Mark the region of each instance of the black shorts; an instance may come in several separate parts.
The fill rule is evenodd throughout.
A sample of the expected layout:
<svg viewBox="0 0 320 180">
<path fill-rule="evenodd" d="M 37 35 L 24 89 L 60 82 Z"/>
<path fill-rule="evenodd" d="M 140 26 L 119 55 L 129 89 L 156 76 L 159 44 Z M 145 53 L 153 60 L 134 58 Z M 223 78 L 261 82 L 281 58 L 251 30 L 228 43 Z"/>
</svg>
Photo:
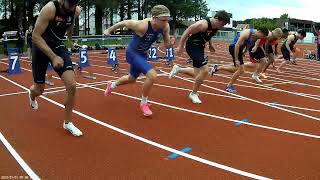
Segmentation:
<svg viewBox="0 0 320 180">
<path fill-rule="evenodd" d="M 30 40 L 27 41 L 28 48 L 32 48 L 32 41 Z"/>
<path fill-rule="evenodd" d="M 49 62 L 51 62 L 51 59 L 46 55 L 34 44 L 33 43 L 32 54 L 32 70 L 33 74 L 34 82 L 38 84 L 42 84 L 45 83 L 45 78 L 46 72 L 48 65 Z M 71 62 L 70 56 L 66 47 L 64 46 L 60 46 L 56 48 L 51 48 L 54 53 L 59 56 L 64 60 L 64 64 L 62 68 L 57 70 L 58 69 L 54 69 L 60 77 L 61 77 L 64 72 L 68 70 L 72 70 L 73 72 L 72 60 Z"/>
<path fill-rule="evenodd" d="M 263 57 L 264 59 L 265 55 L 261 47 L 258 47 L 256 51 L 253 53 L 251 52 L 254 46 L 254 45 L 250 47 L 248 51 L 249 51 L 249 55 L 251 59 L 253 59 L 257 62 L 259 62 Z"/>
<path fill-rule="evenodd" d="M 264 47 L 266 54 L 273 54 L 274 53 L 273 50 L 272 45 L 268 44 L 264 46 Z"/>
<path fill-rule="evenodd" d="M 197 44 L 190 42 L 187 41 L 186 46 L 186 51 L 191 59 L 192 59 L 193 63 L 193 67 L 198 68 L 200 68 L 208 63 L 208 61 L 204 56 L 204 45 L 200 44 Z"/>
<path fill-rule="evenodd" d="M 229 52 L 231 55 L 233 59 L 234 66 L 236 67 L 237 63 L 236 63 L 234 55 L 235 47 L 234 45 L 229 45 Z M 243 57 L 243 53 L 244 47 L 240 47 L 239 50 L 238 59 L 240 63 L 240 65 L 243 65 L 244 63 Z"/>
<path fill-rule="evenodd" d="M 281 51 L 283 55 L 283 58 L 288 61 L 290 61 L 290 57 L 291 59 L 290 54 L 290 53 L 284 44 L 283 46 L 282 44 Z M 290 47 L 290 50 L 293 50 L 293 47 Z"/>
</svg>

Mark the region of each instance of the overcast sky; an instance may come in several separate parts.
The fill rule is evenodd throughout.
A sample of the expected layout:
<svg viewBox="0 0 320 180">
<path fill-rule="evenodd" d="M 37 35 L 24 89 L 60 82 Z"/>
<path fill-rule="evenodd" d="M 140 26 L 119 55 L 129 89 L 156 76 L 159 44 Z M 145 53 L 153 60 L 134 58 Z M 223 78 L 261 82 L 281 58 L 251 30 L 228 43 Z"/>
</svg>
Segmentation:
<svg viewBox="0 0 320 180">
<path fill-rule="evenodd" d="M 298 19 L 309 20 L 317 22 L 320 22 L 320 0 L 241 0 L 243 1 L 237 0 L 206 0 L 210 10 L 220 10 L 224 9 L 228 12 L 233 14 L 233 20 L 243 20 L 253 18 L 267 17 L 270 18 L 277 18 L 284 13 L 288 13 L 290 18 L 294 18 Z"/>
</svg>

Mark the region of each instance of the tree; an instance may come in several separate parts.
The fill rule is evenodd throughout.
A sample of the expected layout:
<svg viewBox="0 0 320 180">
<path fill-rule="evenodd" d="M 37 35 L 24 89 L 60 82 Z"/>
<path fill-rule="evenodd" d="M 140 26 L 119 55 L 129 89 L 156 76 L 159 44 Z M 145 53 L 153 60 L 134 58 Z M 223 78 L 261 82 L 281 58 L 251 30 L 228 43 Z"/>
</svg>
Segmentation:
<svg viewBox="0 0 320 180">
<path fill-rule="evenodd" d="M 277 27 L 273 20 L 268 18 L 263 17 L 263 18 L 254 19 L 250 20 L 250 24 L 253 28 L 257 29 L 263 27 L 265 27 L 269 29 L 270 30 L 272 30 L 276 28 Z"/>
<path fill-rule="evenodd" d="M 289 18 L 289 15 L 287 14 L 282 14 L 279 19 L 277 19 L 276 25 L 278 26 L 276 27 L 285 28 L 285 22 L 288 22 Z"/>
</svg>

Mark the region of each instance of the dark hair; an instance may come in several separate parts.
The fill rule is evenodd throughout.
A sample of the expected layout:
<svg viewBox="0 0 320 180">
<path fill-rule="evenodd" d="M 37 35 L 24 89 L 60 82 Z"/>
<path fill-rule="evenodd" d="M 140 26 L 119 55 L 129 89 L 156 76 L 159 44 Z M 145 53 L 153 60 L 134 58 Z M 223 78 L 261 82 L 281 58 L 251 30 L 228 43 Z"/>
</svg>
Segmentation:
<svg viewBox="0 0 320 180">
<path fill-rule="evenodd" d="M 304 37 L 306 37 L 306 31 L 303 29 L 298 29 L 300 30 L 296 31 Z"/>
<path fill-rule="evenodd" d="M 80 0 L 67 0 L 68 2 L 69 3 L 73 5 L 78 4 Z"/>
<path fill-rule="evenodd" d="M 259 27 L 257 30 L 266 36 L 268 36 L 269 32 L 268 28 L 264 27 Z"/>
<path fill-rule="evenodd" d="M 282 30 L 283 34 L 288 33 L 288 29 L 284 28 Z"/>
<path fill-rule="evenodd" d="M 219 20 L 220 21 L 222 21 L 229 24 L 230 22 L 230 17 L 229 13 L 228 13 L 224 10 L 220 10 L 219 12 L 218 10 L 214 17 L 215 18 Z"/>
</svg>

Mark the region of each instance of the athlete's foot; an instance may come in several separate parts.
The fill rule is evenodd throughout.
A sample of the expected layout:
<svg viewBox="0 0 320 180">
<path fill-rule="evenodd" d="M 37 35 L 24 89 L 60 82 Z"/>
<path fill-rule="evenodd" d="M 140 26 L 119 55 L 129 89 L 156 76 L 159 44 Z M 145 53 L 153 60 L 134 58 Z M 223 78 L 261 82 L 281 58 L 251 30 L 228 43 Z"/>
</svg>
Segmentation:
<svg viewBox="0 0 320 180">
<path fill-rule="evenodd" d="M 256 82 L 261 83 L 262 83 L 262 80 L 260 80 L 259 76 L 254 73 L 253 72 L 252 77 Z"/>
<path fill-rule="evenodd" d="M 261 77 L 263 77 L 265 79 L 269 78 L 268 77 L 265 73 L 260 73 Z"/>
<path fill-rule="evenodd" d="M 81 136 L 84 134 L 75 126 L 74 126 L 72 122 L 64 122 L 63 124 L 63 128 L 67 130 L 73 135 L 79 137 L 77 136 Z"/>
<path fill-rule="evenodd" d="M 232 93 L 236 93 L 237 92 L 234 88 L 233 86 L 226 86 L 226 91 Z"/>
<path fill-rule="evenodd" d="M 216 64 L 214 64 L 210 72 L 210 75 L 213 76 L 218 70 L 218 65 Z"/>
<path fill-rule="evenodd" d="M 199 95 L 200 94 L 191 92 L 189 95 L 189 97 L 192 101 L 194 104 L 201 104 L 202 103 L 200 99 L 199 100 Z"/>
<path fill-rule="evenodd" d="M 108 82 L 107 85 L 107 86 L 104 93 L 105 96 L 110 95 L 112 91 L 112 86 L 111 88 L 112 82 Z"/>
<path fill-rule="evenodd" d="M 30 89 L 28 93 L 29 101 L 30 105 L 32 109 L 37 110 L 38 110 L 39 107 L 37 101 L 36 100 L 32 100 L 31 97 L 31 92 Z"/>
<path fill-rule="evenodd" d="M 169 75 L 169 79 L 171 79 L 174 75 L 178 74 L 181 68 L 180 66 L 176 65 L 174 65 Z"/>
<path fill-rule="evenodd" d="M 150 111 L 150 106 L 152 105 L 145 103 L 147 104 L 142 104 L 141 103 L 140 108 L 144 116 L 151 116 L 153 114 L 151 110 Z"/>
</svg>

